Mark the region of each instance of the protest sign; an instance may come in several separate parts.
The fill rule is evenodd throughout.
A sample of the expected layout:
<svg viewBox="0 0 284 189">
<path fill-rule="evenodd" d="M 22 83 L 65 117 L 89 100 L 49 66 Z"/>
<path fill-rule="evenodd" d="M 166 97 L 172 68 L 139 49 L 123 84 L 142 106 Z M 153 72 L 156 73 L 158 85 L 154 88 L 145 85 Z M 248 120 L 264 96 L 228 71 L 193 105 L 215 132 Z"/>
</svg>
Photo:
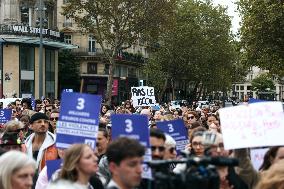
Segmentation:
<svg viewBox="0 0 284 189">
<path fill-rule="evenodd" d="M 142 87 L 131 87 L 131 91 L 133 104 L 134 107 L 143 106 L 155 106 L 156 104 L 155 96 L 154 91 L 154 87 L 140 86 Z"/>
<path fill-rule="evenodd" d="M 9 121 L 11 120 L 12 113 L 12 109 L 0 109 L 0 124 L 4 124 Z"/>
<path fill-rule="evenodd" d="M 151 152 L 149 138 L 148 120 L 147 116 L 141 115 L 129 115 L 115 114 L 111 116 L 112 128 L 112 139 L 114 139 L 120 137 L 127 137 L 138 140 L 146 148 L 146 152 L 144 156 L 144 161 L 151 161 Z M 143 170 L 142 177 L 145 178 L 151 178 L 151 169 L 145 164 L 143 164 Z"/>
<path fill-rule="evenodd" d="M 61 106 L 59 120 L 57 123 L 57 129 L 56 146 L 59 148 L 67 148 L 71 145 L 75 143 L 84 143 L 90 145 L 94 150 L 95 146 L 95 140 L 97 135 L 99 120 L 99 115 L 101 103 L 101 96 L 92 95 L 88 94 L 64 92 L 62 95 Z"/>
<path fill-rule="evenodd" d="M 46 161 L 47 171 L 48 180 L 50 180 L 52 176 L 55 172 L 61 168 L 62 160 L 63 159 L 58 159 L 56 160 L 48 160 Z"/>
<path fill-rule="evenodd" d="M 250 153 L 251 161 L 255 170 L 259 170 L 259 169 L 263 162 L 265 153 L 267 152 L 269 148 L 263 148 L 261 149 L 251 149 Z"/>
<path fill-rule="evenodd" d="M 160 122 L 156 122 L 158 128 L 162 130 L 165 133 L 171 136 L 176 142 L 176 146 L 177 154 L 179 155 L 181 151 L 185 149 L 185 147 L 189 142 L 188 140 L 186 128 L 185 128 L 183 120 L 179 119 L 177 120 L 168 121 Z"/>
<path fill-rule="evenodd" d="M 73 89 L 63 89 L 63 92 L 73 92 Z"/>
<path fill-rule="evenodd" d="M 225 149 L 234 149 L 252 147 L 273 146 L 280 145 L 284 145 L 284 137 L 282 137 L 282 133 L 284 133 L 283 111 L 282 102 L 260 102 L 247 105 L 243 105 L 234 107 L 224 108 L 219 110 L 220 115 L 221 127 L 223 135 Z"/>
</svg>

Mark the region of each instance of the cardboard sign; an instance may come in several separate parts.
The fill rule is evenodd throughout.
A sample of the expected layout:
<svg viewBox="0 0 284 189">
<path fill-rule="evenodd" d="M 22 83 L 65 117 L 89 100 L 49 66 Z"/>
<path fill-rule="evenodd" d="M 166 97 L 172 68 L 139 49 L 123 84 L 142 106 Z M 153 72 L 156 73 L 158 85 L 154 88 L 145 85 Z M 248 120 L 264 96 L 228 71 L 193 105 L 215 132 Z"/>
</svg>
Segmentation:
<svg viewBox="0 0 284 189">
<path fill-rule="evenodd" d="M 154 87 L 140 86 L 142 87 L 131 87 L 131 91 L 133 104 L 134 107 L 143 106 L 155 106 L 156 104 L 155 96 L 154 91 Z"/>
<path fill-rule="evenodd" d="M 259 169 L 263 162 L 265 153 L 270 149 L 268 148 L 265 148 L 261 149 L 251 149 L 250 153 L 251 159 L 251 161 L 255 170 L 259 170 Z"/>
<path fill-rule="evenodd" d="M 127 137 L 138 140 L 146 149 L 146 152 L 144 156 L 144 161 L 151 161 L 152 159 L 149 138 L 148 119 L 146 116 L 140 115 L 131 115 L 115 114 L 111 116 L 112 128 L 112 139 L 114 139 L 120 137 Z M 151 169 L 145 164 L 143 164 L 143 170 L 142 177 L 145 178 L 152 178 Z"/>
<path fill-rule="evenodd" d="M 251 147 L 274 146 L 280 145 L 284 145 L 284 137 L 282 136 L 284 132 L 284 119 L 282 103 L 280 102 L 260 102 L 247 105 L 243 105 L 234 107 L 224 108 L 219 110 L 220 115 L 221 127 L 223 135 L 225 149 L 234 149 Z"/>
<path fill-rule="evenodd" d="M 59 148 L 67 148 L 71 145 L 75 143 L 84 143 L 90 145 L 95 150 L 95 142 L 98 130 L 99 118 L 99 113 L 101 105 L 101 96 L 92 95 L 88 94 L 64 92 L 62 95 L 61 107 L 60 111 L 60 115 L 59 119 L 57 123 L 57 129 L 56 146 Z"/>
<path fill-rule="evenodd" d="M 12 110 L 13 109 L 0 109 L 0 124 L 4 124 L 9 121 L 11 120 Z"/>
<path fill-rule="evenodd" d="M 160 122 L 156 122 L 158 128 L 172 137 L 176 142 L 176 146 L 177 154 L 179 155 L 181 151 L 185 149 L 185 147 L 189 142 L 186 129 L 184 125 L 184 124 L 183 120 L 179 119 L 177 120 L 168 121 Z"/>
</svg>

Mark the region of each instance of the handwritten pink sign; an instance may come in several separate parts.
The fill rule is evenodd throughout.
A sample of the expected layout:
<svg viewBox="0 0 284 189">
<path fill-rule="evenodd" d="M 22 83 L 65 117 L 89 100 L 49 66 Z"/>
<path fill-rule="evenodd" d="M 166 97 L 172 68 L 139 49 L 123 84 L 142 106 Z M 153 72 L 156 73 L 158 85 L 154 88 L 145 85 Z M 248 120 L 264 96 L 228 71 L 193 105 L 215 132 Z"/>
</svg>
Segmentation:
<svg viewBox="0 0 284 189">
<path fill-rule="evenodd" d="M 281 102 L 262 102 L 253 104 L 224 108 L 219 110 L 220 115 L 221 127 L 223 135 L 225 149 L 234 149 L 252 147 L 272 146 L 279 145 L 284 145 L 284 137 L 282 137 L 284 130 L 284 116 L 282 104 Z"/>
</svg>

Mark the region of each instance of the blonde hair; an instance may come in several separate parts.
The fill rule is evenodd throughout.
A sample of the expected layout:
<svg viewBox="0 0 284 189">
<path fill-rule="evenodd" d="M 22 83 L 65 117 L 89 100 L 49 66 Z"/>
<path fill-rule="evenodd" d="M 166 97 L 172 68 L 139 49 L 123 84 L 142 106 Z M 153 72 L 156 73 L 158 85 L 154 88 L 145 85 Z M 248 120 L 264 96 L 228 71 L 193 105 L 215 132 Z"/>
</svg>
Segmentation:
<svg viewBox="0 0 284 189">
<path fill-rule="evenodd" d="M 7 132 L 13 132 L 17 130 L 17 129 L 21 129 L 24 128 L 24 124 L 20 121 L 12 120 L 4 124 L 5 130 Z"/>
<path fill-rule="evenodd" d="M 0 157 L 0 188 L 7 189 L 12 189 L 12 176 L 16 171 L 20 170 L 20 169 L 30 165 L 33 166 L 34 170 L 36 169 L 36 164 L 35 160 L 29 157 L 24 153 L 17 151 L 10 151 L 8 152 L 7 152 Z"/>
<path fill-rule="evenodd" d="M 262 172 L 261 178 L 256 188 L 257 189 L 272 189 L 270 188 L 284 189 L 284 181 L 283 183 L 284 177 L 284 160 L 280 160 L 280 161 L 274 164 L 267 170 Z"/>
<path fill-rule="evenodd" d="M 78 164 L 85 148 L 86 147 L 91 148 L 86 144 L 74 144 L 68 149 L 66 151 L 64 155 L 64 161 L 60 174 L 60 178 L 71 181 L 77 181 L 78 177 L 78 172 L 76 168 L 76 167 Z"/>
</svg>

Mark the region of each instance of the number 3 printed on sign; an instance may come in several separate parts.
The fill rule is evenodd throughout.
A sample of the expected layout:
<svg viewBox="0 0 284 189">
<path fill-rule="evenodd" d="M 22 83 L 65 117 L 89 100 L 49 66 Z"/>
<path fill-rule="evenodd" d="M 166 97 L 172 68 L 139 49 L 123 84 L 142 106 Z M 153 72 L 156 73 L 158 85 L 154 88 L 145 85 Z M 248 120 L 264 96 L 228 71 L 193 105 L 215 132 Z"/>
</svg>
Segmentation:
<svg viewBox="0 0 284 189">
<path fill-rule="evenodd" d="M 132 120 L 128 119 L 126 119 L 125 122 L 126 126 L 125 130 L 128 134 L 129 133 L 133 132 Z"/>
<path fill-rule="evenodd" d="M 84 105 L 85 101 L 84 98 L 78 98 L 77 101 L 78 99 L 78 103 L 76 107 L 78 110 L 83 110 L 84 109 Z"/>
<path fill-rule="evenodd" d="M 169 130 L 169 132 L 174 132 L 174 129 L 172 124 L 168 124 Z"/>
<path fill-rule="evenodd" d="M 1 117 L 4 116 L 4 111 L 0 111 L 0 115 Z"/>
</svg>

